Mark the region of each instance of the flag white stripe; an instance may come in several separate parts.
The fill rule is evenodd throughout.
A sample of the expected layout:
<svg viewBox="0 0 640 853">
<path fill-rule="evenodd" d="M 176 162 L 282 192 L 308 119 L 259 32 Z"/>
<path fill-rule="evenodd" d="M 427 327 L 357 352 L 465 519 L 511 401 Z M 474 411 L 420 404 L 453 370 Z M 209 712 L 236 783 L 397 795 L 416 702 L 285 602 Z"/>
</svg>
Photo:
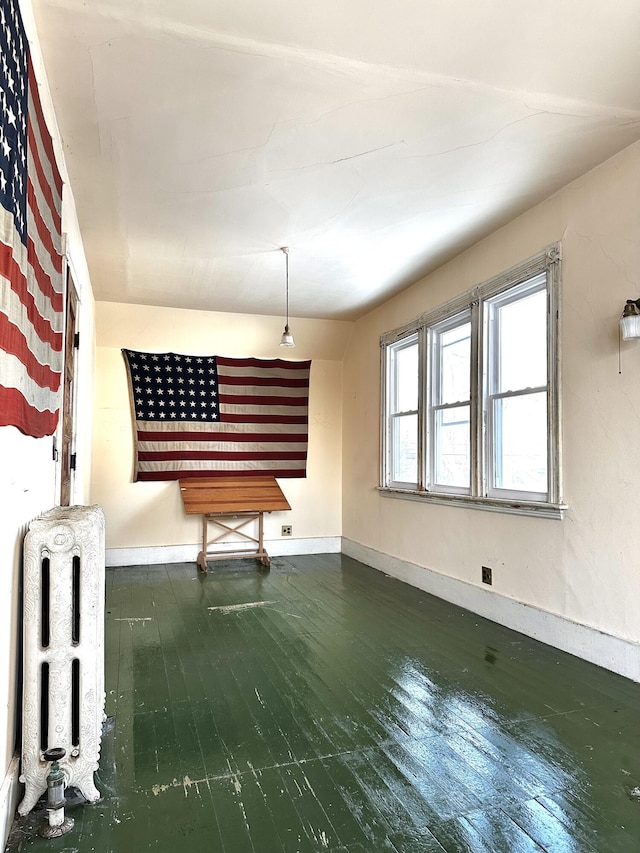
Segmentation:
<svg viewBox="0 0 640 853">
<path fill-rule="evenodd" d="M 177 419 L 169 421 L 136 421 L 136 427 L 138 431 L 161 432 L 198 432 L 209 433 L 213 431 L 217 432 L 234 434 L 243 433 L 257 434 L 264 433 L 295 434 L 307 434 L 308 428 L 306 423 L 285 424 L 257 423 L 231 423 L 219 422 L 215 423 Z"/>
<path fill-rule="evenodd" d="M 10 213 L 0 206 L 0 241 L 11 247 L 13 260 L 26 278 L 26 289 L 33 298 L 39 314 L 49 320 L 54 331 L 61 332 L 63 328 L 63 316 L 61 311 L 55 311 L 48 296 L 43 293 L 39 285 L 32 267 L 27 262 L 27 249 L 22 244 L 14 226 L 14 220 Z M 53 289 L 57 291 L 55 279 Z M 56 273 L 57 280 L 62 278 Z"/>
<path fill-rule="evenodd" d="M 279 379 L 308 379 L 310 374 L 310 368 L 291 369 L 257 366 L 258 367 L 248 366 L 229 366 L 221 364 L 218 367 L 218 382 L 223 384 L 225 376 L 230 376 L 244 378 L 249 382 L 254 377 Z"/>
<path fill-rule="evenodd" d="M 260 460 L 250 461 L 246 460 L 234 461 L 219 460 L 215 462 L 215 470 L 235 471 L 254 470 L 300 470 L 305 468 L 305 460 Z M 169 461 L 138 461 L 138 468 L 139 472 L 154 472 L 189 471 L 212 470 L 212 460 L 181 460 Z"/>
<path fill-rule="evenodd" d="M 27 290 L 33 296 L 36 307 L 40 315 L 48 320 L 53 330 L 58 333 L 62 333 L 64 326 L 64 316 L 62 310 L 55 310 L 48 296 L 42 291 L 38 282 L 33 268 L 29 265 L 27 272 Z M 56 277 L 52 283 L 52 290 L 57 293 L 62 291 L 56 286 L 58 282 L 62 282 L 62 277 L 56 272 Z"/>
<path fill-rule="evenodd" d="M 15 356 L 0 350 L 0 374 L 2 386 L 6 388 L 14 388 L 21 393 L 29 405 L 41 412 L 47 410 L 53 412 L 57 411 L 59 404 L 59 393 L 46 388 L 42 388 L 31 379 L 24 366 Z"/>
<path fill-rule="evenodd" d="M 309 444 L 305 442 L 243 442 L 221 441 L 177 441 L 167 437 L 167 441 L 138 441 L 138 452 L 183 452 L 187 451 L 233 453 L 294 452 L 305 453 Z"/>
<path fill-rule="evenodd" d="M 24 271 L 27 264 L 27 255 L 26 248 L 22 244 L 15 228 L 13 214 L 0 205 L 0 241 L 6 245 L 12 248 L 14 259 L 19 262 L 20 268 Z M 19 247 L 21 257 L 16 256 Z"/>
<path fill-rule="evenodd" d="M 28 111 L 29 123 L 32 133 L 31 137 L 35 142 L 44 181 L 49 186 L 56 211 L 60 213 L 62 205 L 62 199 L 58 191 L 56 179 L 46 148 L 43 143 L 41 133 L 41 126 L 39 120 L 39 111 L 34 102 L 32 90 L 29 86 L 28 95 Z M 33 161 L 30 168 L 28 163 L 27 173 L 35 185 L 34 176 L 38 176 Z M 54 245 L 57 228 L 52 225 L 51 230 L 54 237 Z M 56 248 L 60 250 L 62 246 Z"/>
<path fill-rule="evenodd" d="M 247 416 L 267 414 L 271 416 L 279 415 L 290 416 L 306 415 L 306 407 L 302 406 L 270 405 L 266 406 L 259 403 L 255 405 L 243 404 L 233 404 L 224 402 L 220 404 L 219 410 L 222 417 L 227 414 Z"/>
<path fill-rule="evenodd" d="M 280 385 L 248 385 L 240 386 L 226 383 L 218 376 L 218 389 L 220 395 L 230 395 L 247 396 L 252 395 L 266 397 L 297 397 L 306 398 L 308 395 L 308 388 L 304 387 L 284 387 Z"/>
<path fill-rule="evenodd" d="M 29 145 L 27 160 L 27 173 L 32 186 L 38 211 L 50 235 L 53 245 L 58 253 L 61 254 L 61 247 L 60 222 L 55 222 L 53 213 L 40 181 L 32 151 Z M 55 211 L 59 218 L 61 206 L 55 185 L 50 185 Z M 46 173 L 49 162 L 43 162 L 41 152 L 40 161 Z"/>
<path fill-rule="evenodd" d="M 55 268 L 50 253 L 42 242 L 39 234 L 35 225 L 33 214 L 29 210 L 27 218 L 28 223 L 27 228 L 27 232 L 33 243 L 36 256 L 39 264 L 50 281 L 53 290 L 57 293 L 62 293 L 62 276 Z"/>
<path fill-rule="evenodd" d="M 31 132 L 27 147 L 27 178 L 33 188 L 36 208 L 48 232 L 55 251 L 58 255 L 62 254 L 61 220 L 60 220 L 62 203 L 58 193 L 54 176 L 54 166 L 50 161 L 42 141 L 40 125 L 37 119 L 38 111 L 34 103 L 33 91 L 29 86 L 28 97 L 28 119 Z M 55 267 L 49 251 L 42 242 L 35 224 L 34 214 L 31 210 L 32 205 L 28 205 L 27 226 L 28 233 L 32 240 L 39 263 L 51 282 L 53 289 L 58 293 L 62 293 L 63 287 L 62 277 Z M 32 145 L 34 141 L 42 173 L 42 179 L 51 192 L 55 210 L 58 215 L 58 222 L 54 221 L 54 215 L 44 194 L 38 170 L 36 167 Z"/>
<path fill-rule="evenodd" d="M 27 311 L 24 305 L 16 293 L 12 290 L 8 283 L 0 289 L 0 312 L 7 316 L 8 321 L 20 329 L 27 341 L 29 349 L 34 357 L 40 364 L 49 366 L 54 371 L 60 374 L 62 367 L 62 352 L 53 350 L 50 344 L 41 340 L 28 318 Z M 0 277 L 3 282 L 7 280 Z"/>
</svg>

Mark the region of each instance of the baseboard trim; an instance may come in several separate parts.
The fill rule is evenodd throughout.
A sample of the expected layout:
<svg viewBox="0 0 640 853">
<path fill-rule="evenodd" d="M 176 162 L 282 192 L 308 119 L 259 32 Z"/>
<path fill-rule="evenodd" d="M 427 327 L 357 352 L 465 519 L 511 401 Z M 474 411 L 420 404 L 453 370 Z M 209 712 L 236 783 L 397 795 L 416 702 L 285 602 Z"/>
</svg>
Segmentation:
<svg viewBox="0 0 640 853">
<path fill-rule="evenodd" d="M 344 537 L 341 551 L 348 556 L 438 597 L 551 646 L 562 650 L 640 683 L 640 644 L 605 633 L 599 630 L 567 619 L 561 616 L 517 601 L 398 558 L 374 550 Z"/>
<path fill-rule="evenodd" d="M 317 537 L 294 539 L 285 539 L 265 540 L 265 546 L 267 551 L 271 557 L 295 555 L 307 555 L 331 553 L 341 553 L 342 539 L 339 535 L 332 537 Z"/>
<path fill-rule="evenodd" d="M 20 762 L 19 755 L 16 754 L 12 759 L 7 770 L 5 777 L 0 788 L 0 839 L 2 843 L 1 849 L 4 850 L 15 816 L 20 794 L 19 772 Z"/>
<path fill-rule="evenodd" d="M 139 565 L 151 565 L 184 562 L 195 562 L 201 547 L 200 543 L 186 545 L 160 546 L 129 548 L 107 548 L 106 553 L 106 567 L 121 567 Z M 335 537 L 318 537 L 265 540 L 264 545 L 270 557 L 331 553 L 341 553 L 341 537 Z M 220 543 L 217 547 L 221 550 L 233 550 L 232 543 Z"/>
</svg>

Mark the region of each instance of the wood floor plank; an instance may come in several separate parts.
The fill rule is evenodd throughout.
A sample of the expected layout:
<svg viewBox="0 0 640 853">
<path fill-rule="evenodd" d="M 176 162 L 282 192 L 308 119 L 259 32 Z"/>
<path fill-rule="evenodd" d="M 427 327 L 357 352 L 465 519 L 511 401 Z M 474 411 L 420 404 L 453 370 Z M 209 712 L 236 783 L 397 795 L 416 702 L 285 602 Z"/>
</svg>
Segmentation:
<svg viewBox="0 0 640 853">
<path fill-rule="evenodd" d="M 458 821 L 459 825 L 468 827 L 478 834 L 475 837 L 480 839 L 489 851 L 518 851 L 518 853 L 545 853 L 544 849 L 516 823 L 500 809 L 495 810 L 474 812 L 461 817 Z"/>
<path fill-rule="evenodd" d="M 592 823 L 578 820 L 568 825 L 568 810 L 558 810 L 563 818 L 559 819 L 554 808 L 547 808 L 542 801 L 534 800 L 508 805 L 505 809 L 511 818 L 520 826 L 548 853 L 575 853 L 576 849 L 589 853 L 594 853 L 598 850 L 596 834 Z M 606 849 L 613 850 L 613 846 Z"/>
</svg>

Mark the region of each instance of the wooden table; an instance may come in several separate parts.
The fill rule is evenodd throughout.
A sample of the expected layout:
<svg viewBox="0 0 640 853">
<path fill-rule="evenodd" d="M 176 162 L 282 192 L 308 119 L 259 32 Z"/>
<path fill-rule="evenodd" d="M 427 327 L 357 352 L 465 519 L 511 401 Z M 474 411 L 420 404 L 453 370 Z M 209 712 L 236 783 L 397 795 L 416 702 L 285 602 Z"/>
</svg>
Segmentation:
<svg viewBox="0 0 640 853">
<path fill-rule="evenodd" d="M 186 514 L 202 514 L 202 548 L 197 557 L 198 568 L 207 573 L 209 560 L 238 559 L 254 556 L 266 569 L 270 566 L 270 559 L 264 547 L 263 534 L 263 516 L 265 512 L 291 510 L 290 506 L 274 477 L 268 476 L 244 477 L 231 476 L 208 478 L 181 478 L 179 484 Z M 244 545 L 246 541 L 252 543 L 254 547 L 229 550 L 211 550 L 211 546 L 221 543 L 231 534 L 242 538 L 240 544 Z M 248 534 L 242 528 L 254 521 L 258 521 L 258 539 Z M 209 540 L 209 524 L 213 524 L 217 534 Z"/>
</svg>

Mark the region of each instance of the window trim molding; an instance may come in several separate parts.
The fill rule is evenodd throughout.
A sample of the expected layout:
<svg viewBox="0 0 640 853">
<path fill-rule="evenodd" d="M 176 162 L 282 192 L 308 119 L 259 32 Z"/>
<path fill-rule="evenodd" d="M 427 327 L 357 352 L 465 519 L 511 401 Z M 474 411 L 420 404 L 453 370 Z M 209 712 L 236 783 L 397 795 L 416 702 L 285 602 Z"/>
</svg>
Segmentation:
<svg viewBox="0 0 640 853">
<path fill-rule="evenodd" d="M 526 260 L 491 278 L 442 305 L 423 314 L 407 323 L 380 336 L 381 379 L 380 456 L 379 491 L 383 496 L 425 501 L 430 503 L 557 519 L 561 519 L 568 508 L 563 501 L 561 475 L 562 453 L 560 375 L 560 271 L 562 251 L 561 242 L 555 242 Z M 548 348 L 547 371 L 548 498 L 545 502 L 525 498 L 488 496 L 486 486 L 486 453 L 483 422 L 478 406 L 471 405 L 471 436 L 478 455 L 471 465 L 471 495 L 427 491 L 408 484 L 405 489 L 400 483 L 386 484 L 388 472 L 388 403 L 389 383 L 387 351 L 389 347 L 415 334 L 424 353 L 427 345 L 427 360 L 429 356 L 426 337 L 428 328 L 465 311 L 470 312 L 472 321 L 471 352 L 472 366 L 471 387 L 472 399 L 478 400 L 483 392 L 482 360 L 478 357 L 484 352 L 484 323 L 479 314 L 484 301 L 520 284 L 546 271 L 548 302 L 547 344 Z M 431 368 L 421 359 L 419 370 L 419 410 L 424 411 L 424 371 Z M 422 417 L 419 429 L 427 430 L 426 418 Z M 418 458 L 419 471 L 423 471 L 423 458 Z M 427 435 L 423 435 L 419 447 L 424 448 Z"/>
<path fill-rule="evenodd" d="M 377 491 L 384 497 L 466 508 L 494 512 L 561 520 L 569 507 L 565 503 L 534 502 L 525 500 L 503 499 L 491 497 L 467 496 L 420 491 L 412 488 L 404 489 L 393 487 L 378 486 Z"/>
</svg>

